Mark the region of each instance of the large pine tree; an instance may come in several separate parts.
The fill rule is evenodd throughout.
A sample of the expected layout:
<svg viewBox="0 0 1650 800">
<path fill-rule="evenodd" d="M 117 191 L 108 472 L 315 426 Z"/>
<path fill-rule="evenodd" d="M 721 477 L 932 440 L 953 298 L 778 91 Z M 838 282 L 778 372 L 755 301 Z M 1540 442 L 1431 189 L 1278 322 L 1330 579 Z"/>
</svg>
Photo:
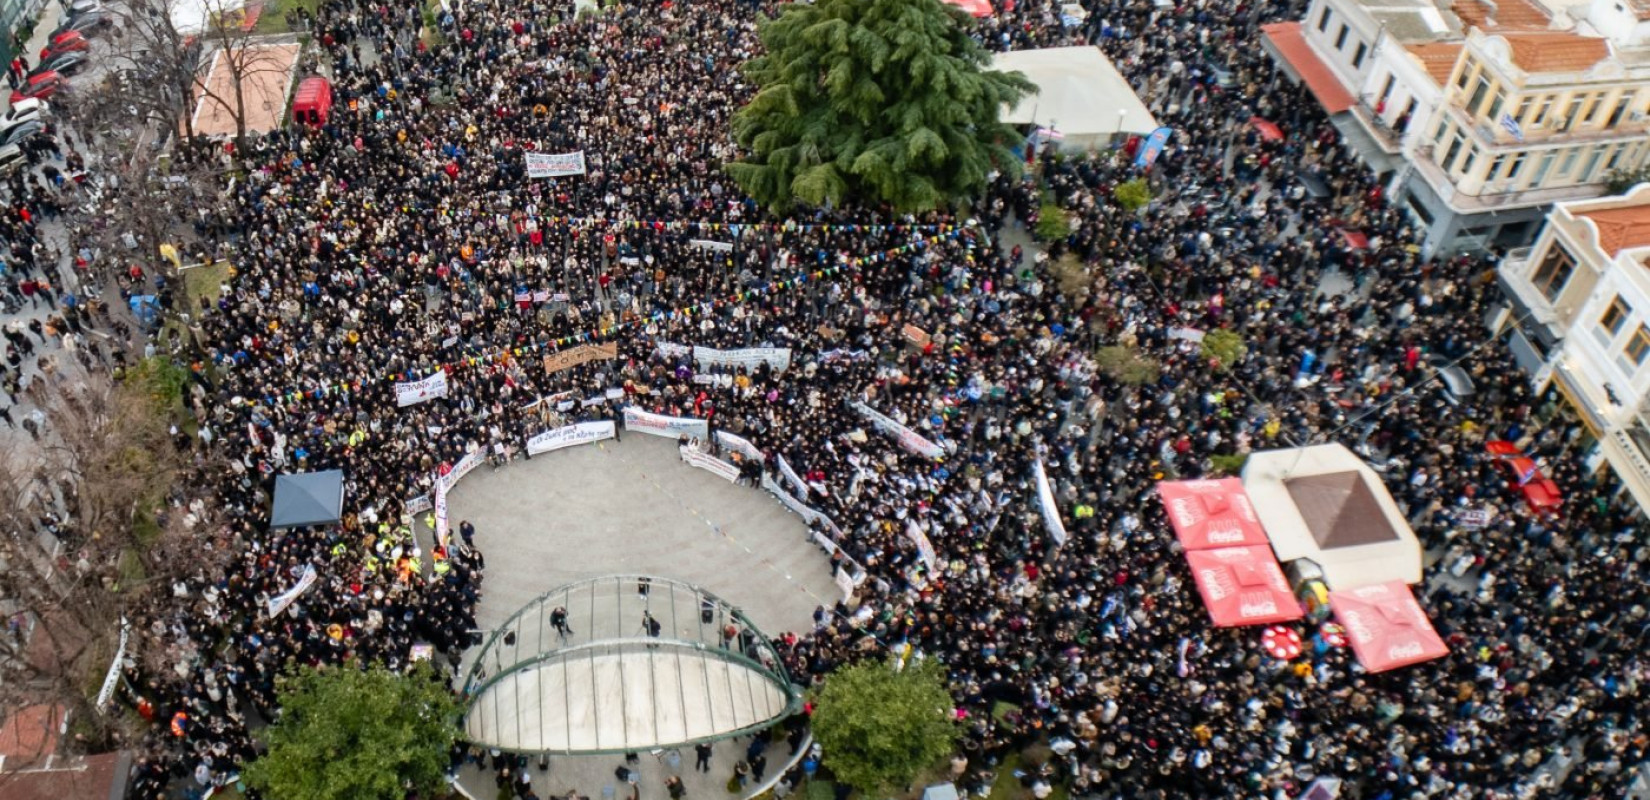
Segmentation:
<svg viewBox="0 0 1650 800">
<path fill-rule="evenodd" d="M 1019 136 L 998 118 L 1003 107 L 1035 88 L 1019 74 L 988 71 L 989 54 L 967 34 L 965 14 L 940 0 L 818 0 L 811 4 L 793 3 L 761 29 L 766 54 L 747 63 L 743 71 L 760 88 L 754 99 L 733 118 L 733 131 L 746 156 L 727 169 L 745 191 L 773 211 L 784 211 L 795 203 L 889 205 L 899 213 L 949 206 L 984 190 L 990 170 L 1017 170 L 1019 165 L 1007 147 Z"/>
</svg>

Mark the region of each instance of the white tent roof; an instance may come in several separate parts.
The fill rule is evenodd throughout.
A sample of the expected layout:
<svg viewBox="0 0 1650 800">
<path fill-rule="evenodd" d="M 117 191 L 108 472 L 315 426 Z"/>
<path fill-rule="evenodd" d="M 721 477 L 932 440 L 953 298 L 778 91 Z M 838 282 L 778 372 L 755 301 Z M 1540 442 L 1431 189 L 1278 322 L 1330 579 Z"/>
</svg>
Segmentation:
<svg viewBox="0 0 1650 800">
<path fill-rule="evenodd" d="M 992 68 L 1001 71 L 1019 71 L 1040 90 L 1028 95 L 1002 116 L 1003 121 L 1015 124 L 1053 125 L 1056 130 L 1072 135 L 1111 136 L 1120 131 L 1125 134 L 1146 134 L 1160 127 L 1152 114 L 1100 49 L 1094 46 L 1075 46 L 999 53 L 993 59 Z"/>
<path fill-rule="evenodd" d="M 1243 483 L 1280 563 L 1307 558 L 1321 568 L 1330 589 L 1342 589 L 1395 580 L 1414 585 L 1422 581 L 1423 550 L 1404 516 L 1379 477 L 1366 463 L 1342 445 L 1332 444 L 1251 453 L 1243 469 Z"/>
</svg>

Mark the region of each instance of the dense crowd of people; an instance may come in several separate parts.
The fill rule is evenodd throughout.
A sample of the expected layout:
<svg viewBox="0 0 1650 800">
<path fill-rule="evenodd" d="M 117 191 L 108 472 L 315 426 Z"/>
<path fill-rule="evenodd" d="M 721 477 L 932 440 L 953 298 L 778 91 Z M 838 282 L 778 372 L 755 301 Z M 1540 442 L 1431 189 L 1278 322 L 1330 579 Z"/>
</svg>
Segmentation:
<svg viewBox="0 0 1650 800">
<path fill-rule="evenodd" d="M 969 214 L 898 217 L 844 208 L 775 221 L 738 192 L 720 166 L 735 155 L 727 120 L 753 90 L 738 77 L 769 4 L 726 0 L 619 7 L 575 17 L 566 4 L 471 1 L 440 17 L 444 45 L 425 48 L 412 8 L 333 0 L 312 21 L 338 100 L 326 125 L 272 135 L 259 144 L 223 224 L 236 240 L 235 274 L 220 297 L 189 310 L 213 344 L 197 361 L 189 395 L 207 465 L 222 465 L 209 529 L 234 560 L 222 579 L 203 573 L 176 586 L 176 603 L 146 623 L 171 656 L 164 669 L 133 665 L 131 700 L 158 725 L 136 771 L 138 797 L 160 797 L 174 781 L 222 782 L 255 752 L 246 713 L 271 718 L 281 670 L 354 658 L 408 665 L 416 642 L 454 656 L 467 645 L 484 565 L 468 534 L 426 554 L 411 526 L 439 474 L 477 450 L 505 463 L 551 423 L 614 414 L 616 405 L 712 421 L 803 475 L 808 502 L 837 522 L 836 542 L 870 577 L 783 648 L 792 674 L 817 680 L 844 662 L 910 651 L 946 664 L 966 737 L 954 773 L 964 789 L 982 791 L 1005 756 L 1039 742 L 1056 754 L 1026 779 L 1095 798 L 1291 797 L 1315 776 L 1340 776 L 1358 798 L 1617 797 L 1645 751 L 1646 549 L 1636 508 L 1576 462 L 1575 433 L 1482 330 L 1493 259 L 1421 257 L 1408 225 L 1304 93 L 1279 80 L 1254 45 L 1260 23 L 1299 13 L 1285 6 L 1087 0 L 1088 22 L 1064 28 L 1053 0 L 1030 0 L 975 24 L 990 49 L 1099 43 L 1176 133 L 1147 176 L 1160 198 L 1138 214 L 1113 201 L 1111 188 L 1142 173 L 1120 152 L 1039 156 L 1026 178 L 1000 177 Z M 1264 657 L 1252 631 L 1211 628 L 1152 491 L 1157 480 L 1210 475 L 1213 457 L 1322 440 L 1347 442 L 1377 463 L 1423 542 L 1481 586 L 1434 578 L 1418 590 L 1451 655 L 1393 674 L 1368 675 L 1338 648 L 1288 663 Z M 333 468 L 347 472 L 348 514 L 335 526 L 267 530 L 273 475 Z M 1541 457 L 1568 495 L 1560 518 L 1531 514 L 1482 454 L 1485 438 L 1515 438 Z M 680 346 L 791 348 L 789 369 L 732 370 L 708 383 Z M 1213 366 L 1175 329 L 1233 330 L 1249 345 L 1237 363 Z M 1057 548 L 1037 515 L 1031 465 L 1045 463 L 1070 534 Z M 1046 188 L 1073 219 L 1070 235 L 1038 249 L 1026 238 Z M 874 430 L 854 402 L 891 417 L 945 450 L 942 460 L 920 456 Z M 545 180 L 526 177 L 526 152 L 585 152 L 586 174 Z M 1459 405 L 1447 403 L 1423 354 L 1463 363 L 1479 388 Z M 617 342 L 619 356 L 548 372 L 542 356 L 591 342 Z M 1118 345 L 1156 366 L 1146 380 L 1121 380 L 1095 353 Z M 398 408 L 394 385 L 446 372 L 446 396 Z M 937 556 L 929 565 L 906 532 L 912 522 L 927 531 Z M 179 160 L 220 159 L 221 147 L 185 142 Z M 1457 524 L 1468 506 L 1494 510 L 1484 528 Z M 1274 141 L 1248 123 L 1256 115 L 1286 125 Z M 610 402 L 565 411 L 558 399 L 608 396 Z M 1369 246 L 1355 248 L 1340 228 L 1364 230 Z M 1325 198 L 1303 190 L 1305 175 L 1330 188 Z"/>
</svg>

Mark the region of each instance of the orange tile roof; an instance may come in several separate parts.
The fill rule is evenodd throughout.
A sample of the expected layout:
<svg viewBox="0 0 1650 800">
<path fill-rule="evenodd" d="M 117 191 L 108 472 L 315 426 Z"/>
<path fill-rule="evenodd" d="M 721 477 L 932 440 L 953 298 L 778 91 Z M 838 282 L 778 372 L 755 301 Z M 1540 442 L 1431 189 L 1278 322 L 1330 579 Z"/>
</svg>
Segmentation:
<svg viewBox="0 0 1650 800">
<path fill-rule="evenodd" d="M 1576 212 L 1576 216 L 1591 220 L 1597 226 L 1600 248 L 1611 257 L 1624 250 L 1650 246 L 1650 203 L 1591 211 Z"/>
<path fill-rule="evenodd" d="M 1443 86 L 1448 82 L 1463 46 L 1462 42 L 1432 42 L 1406 45 L 1407 51 L 1420 62 L 1426 71 L 1439 86 Z"/>
<path fill-rule="evenodd" d="M 46 756 L 54 754 L 58 743 L 58 729 L 63 721 L 63 709 L 58 705 L 40 704 L 18 709 L 10 713 L 0 728 L 0 756 L 6 760 L 8 769 L 13 769 L 43 761 Z"/>
<path fill-rule="evenodd" d="M 1545 9 L 1530 0 L 1496 0 L 1493 6 L 1480 0 L 1462 0 L 1451 5 L 1450 10 L 1460 18 L 1464 27 L 1476 27 L 1486 32 L 1495 32 L 1521 30 L 1530 31 L 1546 30 L 1552 18 Z"/>
<path fill-rule="evenodd" d="M 1280 22 L 1262 25 L 1263 35 L 1305 84 L 1326 111 L 1331 114 L 1341 113 L 1351 108 L 1355 103 L 1355 99 L 1306 41 L 1299 22 Z"/>
<path fill-rule="evenodd" d="M 1551 72 L 1579 72 L 1587 70 L 1610 55 L 1609 40 L 1599 37 L 1589 37 L 1563 32 L 1548 33 L 1522 33 L 1501 35 L 1510 45 L 1513 62 L 1525 71 L 1534 73 Z"/>
</svg>

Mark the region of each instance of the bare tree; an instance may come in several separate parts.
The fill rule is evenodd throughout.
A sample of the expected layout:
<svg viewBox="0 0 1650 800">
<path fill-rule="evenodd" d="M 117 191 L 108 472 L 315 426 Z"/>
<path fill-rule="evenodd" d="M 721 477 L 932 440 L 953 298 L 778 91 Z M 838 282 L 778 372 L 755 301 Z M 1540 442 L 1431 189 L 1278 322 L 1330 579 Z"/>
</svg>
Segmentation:
<svg viewBox="0 0 1650 800">
<path fill-rule="evenodd" d="M 202 66 L 195 74 L 195 95 L 217 104 L 230 113 L 236 128 L 234 140 L 238 153 L 245 147 L 250 115 L 259 106 L 268 106 L 277 120 L 282 117 L 290 86 L 291 68 L 298 54 L 282 52 L 289 48 L 302 48 L 296 37 L 271 37 L 254 35 L 237 0 L 207 0 L 208 16 L 205 29 L 200 35 L 204 48 L 201 58 Z M 214 71 L 223 70 L 224 82 L 214 80 Z"/>
<path fill-rule="evenodd" d="M 186 461 L 155 398 L 167 384 L 141 371 L 121 382 L 94 376 L 79 385 L 48 390 L 43 404 L 47 432 L 34 448 L 12 448 L 0 461 L 0 490 L 10 501 L 0 506 L 0 602 L 10 623 L 0 641 L 0 707 L 15 708 L 38 702 L 61 703 L 79 721 L 92 744 L 109 733 L 118 715 L 99 715 L 94 701 L 124 620 L 132 622 L 128 656 L 139 660 L 151 644 L 140 621 L 175 581 L 201 571 L 221 570 L 228 557 L 198 533 L 207 511 L 200 503 L 186 505 L 174 490 Z"/>
</svg>

